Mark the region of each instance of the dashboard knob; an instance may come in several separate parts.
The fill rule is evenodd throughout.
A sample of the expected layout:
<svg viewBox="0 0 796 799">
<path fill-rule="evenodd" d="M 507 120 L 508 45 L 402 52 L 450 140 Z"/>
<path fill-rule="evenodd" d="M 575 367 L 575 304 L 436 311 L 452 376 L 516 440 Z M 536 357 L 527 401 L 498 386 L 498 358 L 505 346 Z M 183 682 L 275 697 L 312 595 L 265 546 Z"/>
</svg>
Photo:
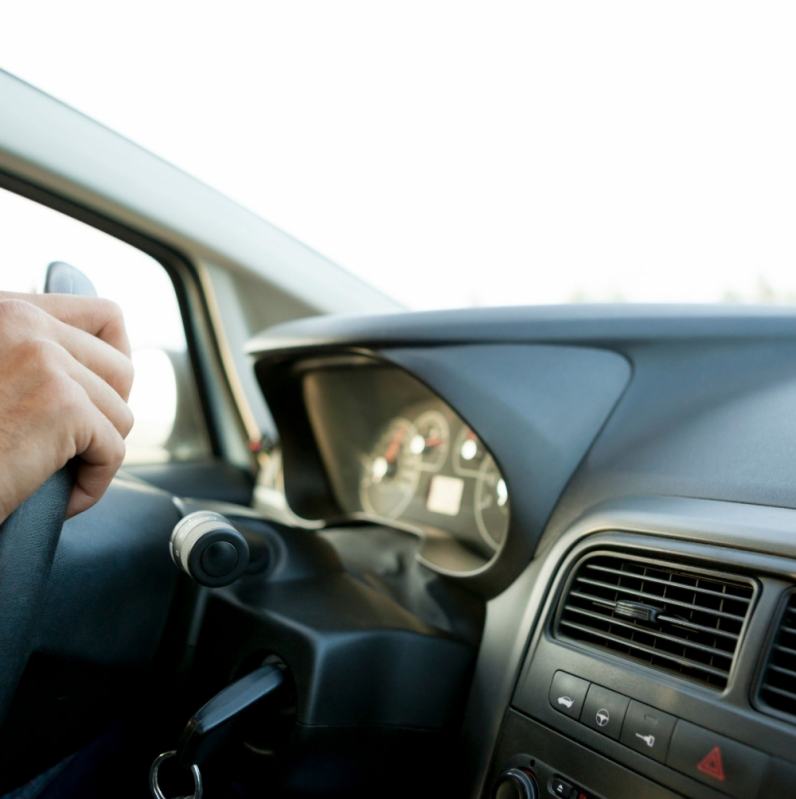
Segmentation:
<svg viewBox="0 0 796 799">
<path fill-rule="evenodd" d="M 538 795 L 536 783 L 530 772 L 516 768 L 512 768 L 503 772 L 499 777 L 495 785 L 492 795 L 492 799 L 537 799 Z"/>
<path fill-rule="evenodd" d="M 198 511 L 185 516 L 175 527 L 170 538 L 170 554 L 176 565 L 197 582 L 208 587 L 219 587 L 231 584 L 245 571 L 249 563 L 250 551 L 246 539 L 223 515 L 209 511 Z"/>
</svg>

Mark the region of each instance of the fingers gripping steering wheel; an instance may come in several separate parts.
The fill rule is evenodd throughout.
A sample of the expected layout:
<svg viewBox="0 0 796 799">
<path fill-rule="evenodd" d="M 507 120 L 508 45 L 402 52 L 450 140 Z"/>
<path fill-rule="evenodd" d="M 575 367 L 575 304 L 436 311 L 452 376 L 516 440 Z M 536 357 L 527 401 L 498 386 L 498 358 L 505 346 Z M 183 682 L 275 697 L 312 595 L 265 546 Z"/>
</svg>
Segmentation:
<svg viewBox="0 0 796 799">
<path fill-rule="evenodd" d="M 44 603 L 48 579 L 67 509 L 73 485 L 73 472 L 70 463 L 50 478 L 0 525 L 0 722 L 1 726 L 35 642 L 36 624 Z M 93 284 L 78 270 L 66 264 L 55 262 L 48 267 L 44 289 L 45 293 L 79 294 L 86 296 L 97 296 Z"/>
</svg>

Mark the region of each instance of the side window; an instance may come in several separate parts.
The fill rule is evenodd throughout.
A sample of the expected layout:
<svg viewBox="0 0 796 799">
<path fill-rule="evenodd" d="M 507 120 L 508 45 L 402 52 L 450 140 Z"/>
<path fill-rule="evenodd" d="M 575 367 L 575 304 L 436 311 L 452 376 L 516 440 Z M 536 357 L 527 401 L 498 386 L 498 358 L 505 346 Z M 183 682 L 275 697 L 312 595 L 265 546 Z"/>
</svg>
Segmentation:
<svg viewBox="0 0 796 799">
<path fill-rule="evenodd" d="M 161 264 L 140 250 L 72 218 L 0 188 L 0 290 L 22 292 L 40 292 L 47 265 L 53 261 L 64 261 L 77 267 L 91 279 L 100 295 L 118 303 L 123 310 L 132 347 L 136 375 L 130 402 L 135 418 L 135 425 L 127 440 L 126 464 L 139 464 L 198 459 L 211 455 L 210 444 L 188 355 L 184 328 L 173 284 Z"/>
</svg>

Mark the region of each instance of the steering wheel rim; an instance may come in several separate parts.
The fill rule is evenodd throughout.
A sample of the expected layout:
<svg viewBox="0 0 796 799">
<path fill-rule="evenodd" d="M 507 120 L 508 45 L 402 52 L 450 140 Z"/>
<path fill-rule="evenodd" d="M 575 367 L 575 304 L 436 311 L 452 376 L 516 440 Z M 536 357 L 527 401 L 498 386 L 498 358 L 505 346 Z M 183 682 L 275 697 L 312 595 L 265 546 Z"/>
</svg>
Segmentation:
<svg viewBox="0 0 796 799">
<path fill-rule="evenodd" d="M 50 478 L 0 525 L 0 652 L 4 653 L 0 661 L 0 727 L 3 721 L 34 644 L 36 623 L 44 604 L 49 574 L 66 514 L 73 483 L 71 471 L 68 467 L 59 471 Z"/>
<path fill-rule="evenodd" d="M 0 525 L 0 654 L 0 728 L 2 726 L 12 699 L 34 645 L 37 620 L 43 608 L 48 580 L 67 510 L 74 482 L 72 465 L 68 464 L 50 478 Z M 48 266 L 44 284 L 44 293 L 76 294 L 86 296 L 96 296 L 96 290 L 88 278 L 70 264 L 54 262 Z"/>
</svg>

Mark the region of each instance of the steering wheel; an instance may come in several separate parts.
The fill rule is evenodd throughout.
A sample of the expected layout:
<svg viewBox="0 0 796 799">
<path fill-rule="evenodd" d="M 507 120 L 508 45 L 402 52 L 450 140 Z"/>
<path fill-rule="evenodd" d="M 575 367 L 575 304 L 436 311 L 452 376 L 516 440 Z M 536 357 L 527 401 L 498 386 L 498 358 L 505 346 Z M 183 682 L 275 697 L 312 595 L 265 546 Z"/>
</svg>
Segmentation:
<svg viewBox="0 0 796 799">
<path fill-rule="evenodd" d="M 43 607 L 48 579 L 66 514 L 73 484 L 71 463 L 50 478 L 0 525 L 0 654 L 0 728 L 32 649 L 37 621 Z M 48 267 L 44 288 L 45 293 L 60 293 L 96 296 L 96 291 L 90 281 L 78 270 L 65 263 L 55 262 Z"/>
</svg>

